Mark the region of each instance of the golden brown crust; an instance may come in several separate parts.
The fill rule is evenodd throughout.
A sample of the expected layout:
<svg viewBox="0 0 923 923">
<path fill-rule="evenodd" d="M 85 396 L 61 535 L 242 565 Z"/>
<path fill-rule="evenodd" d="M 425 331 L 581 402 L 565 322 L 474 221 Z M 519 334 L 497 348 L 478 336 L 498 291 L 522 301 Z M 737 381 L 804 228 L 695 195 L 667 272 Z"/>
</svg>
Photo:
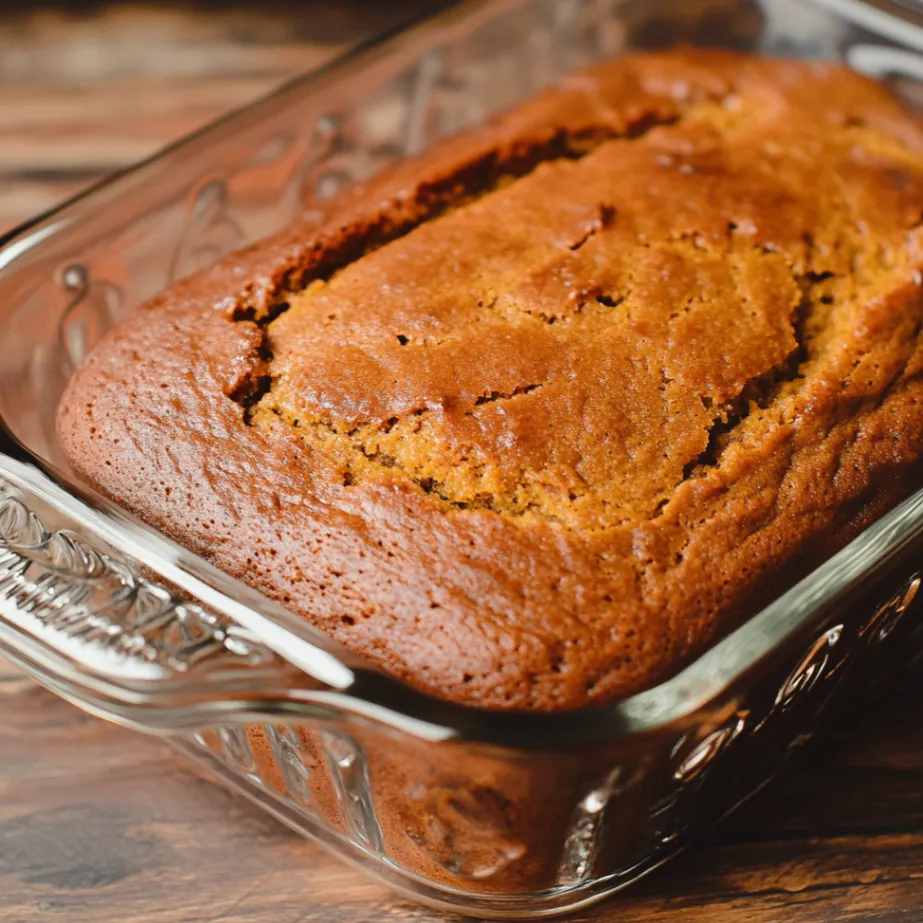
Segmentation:
<svg viewBox="0 0 923 923">
<path fill-rule="evenodd" d="M 579 75 L 490 125 L 400 165 L 341 198 L 319 224 L 304 221 L 168 291 L 104 340 L 71 382 L 59 416 L 61 442 L 75 469 L 149 521 L 415 685 L 459 701 L 500 708 L 565 709 L 622 696 L 661 681 L 911 489 L 922 449 L 923 129 L 883 88 L 840 67 L 687 51 L 629 57 Z"/>
</svg>

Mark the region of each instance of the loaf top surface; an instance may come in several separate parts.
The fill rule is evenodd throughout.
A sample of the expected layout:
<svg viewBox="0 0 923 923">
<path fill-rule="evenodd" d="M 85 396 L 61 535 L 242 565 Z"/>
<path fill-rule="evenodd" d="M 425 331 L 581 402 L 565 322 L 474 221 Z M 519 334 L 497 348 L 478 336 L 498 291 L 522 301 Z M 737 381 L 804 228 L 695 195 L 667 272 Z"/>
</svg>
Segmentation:
<svg viewBox="0 0 923 923">
<path fill-rule="evenodd" d="M 580 74 L 496 120 L 350 189 L 329 208 L 171 288 L 105 337 L 70 383 L 58 416 L 61 445 L 74 468 L 112 498 L 412 684 L 453 700 L 499 708 L 569 709 L 630 694 L 666 678 L 915 487 L 922 448 L 923 127 L 884 88 L 838 66 L 688 50 L 623 58 Z"/>
</svg>

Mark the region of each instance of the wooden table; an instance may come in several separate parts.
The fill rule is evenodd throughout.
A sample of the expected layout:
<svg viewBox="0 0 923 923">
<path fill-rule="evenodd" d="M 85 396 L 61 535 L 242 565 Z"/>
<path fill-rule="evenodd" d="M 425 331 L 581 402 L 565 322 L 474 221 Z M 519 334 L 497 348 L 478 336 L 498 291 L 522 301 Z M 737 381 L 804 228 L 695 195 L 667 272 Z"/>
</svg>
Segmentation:
<svg viewBox="0 0 923 923">
<path fill-rule="evenodd" d="M 13 675 L 0 680 L 0 922 L 59 921 L 66 923 L 354 923 L 393 920 L 436 923 L 445 917 L 400 901 L 251 807 L 191 772 L 166 744 L 101 723 Z M 632 923 L 806 923 L 915 923 L 923 918 L 923 676 L 894 687 L 837 724 L 823 746 L 701 844 L 625 894 L 570 919 L 577 921 Z"/>
<path fill-rule="evenodd" d="M 199 1 L 195 3 L 38 3 L 32 12 L 16 14 L 0 3 L 0 232 L 65 199 L 99 177 L 142 158 L 227 111 L 263 95 L 288 78 L 318 67 L 356 42 L 444 4 L 445 0 L 310 0 L 289 3 L 267 0 L 254 4 Z"/>
<path fill-rule="evenodd" d="M 61 921 L 68 923 L 327 923 L 394 920 L 437 921 L 440 915 L 402 903 L 247 805 L 198 778 L 164 745 L 84 716 L 0 664 L 0 922 Z M 0 230 L 70 194 L 104 172 L 131 161 L 225 110 L 258 95 L 298 71 L 315 66 L 364 34 L 386 25 L 398 4 L 405 16 L 413 4 L 318 2 L 287 6 L 269 1 L 233 9 L 214 4 L 185 11 L 181 6 L 98 7 L 62 12 L 52 7 L 0 21 Z M 573 919 L 630 923 L 814 923 L 923 921 L 923 678 L 911 678 L 854 711 L 832 731 L 827 744 L 699 847 L 623 896 Z"/>
</svg>

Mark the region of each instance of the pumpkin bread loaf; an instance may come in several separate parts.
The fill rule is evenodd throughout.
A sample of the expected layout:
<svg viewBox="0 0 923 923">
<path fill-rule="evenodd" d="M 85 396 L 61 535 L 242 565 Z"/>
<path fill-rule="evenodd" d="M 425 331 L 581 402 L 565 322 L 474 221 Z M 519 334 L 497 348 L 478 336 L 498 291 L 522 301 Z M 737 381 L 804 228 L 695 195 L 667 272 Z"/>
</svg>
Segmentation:
<svg viewBox="0 0 923 923">
<path fill-rule="evenodd" d="M 504 709 L 564 710 L 623 697 L 662 681 L 785 589 L 919 484 L 923 443 L 923 127 L 886 89 L 839 66 L 687 50 L 622 58 L 577 75 L 481 128 L 444 142 L 343 193 L 326 209 L 170 288 L 107 335 L 72 379 L 59 411 L 60 440 L 71 465 L 98 489 L 201 555 L 299 613 L 353 650 L 418 687 L 459 702 Z"/>
</svg>

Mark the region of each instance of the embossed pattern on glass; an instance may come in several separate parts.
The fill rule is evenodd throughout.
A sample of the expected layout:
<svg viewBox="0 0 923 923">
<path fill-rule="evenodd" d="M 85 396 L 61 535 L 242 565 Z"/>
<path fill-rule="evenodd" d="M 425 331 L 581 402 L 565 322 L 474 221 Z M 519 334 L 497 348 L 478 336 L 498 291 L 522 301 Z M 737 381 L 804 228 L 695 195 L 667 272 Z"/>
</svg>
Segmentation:
<svg viewBox="0 0 923 923">
<path fill-rule="evenodd" d="M 59 644 L 77 645 L 83 655 L 104 654 L 110 664 L 131 662 L 133 673 L 160 677 L 164 670 L 180 674 L 208 659 L 239 658 L 254 664 L 268 661 L 273 656 L 266 648 L 192 602 L 184 601 L 168 590 L 141 578 L 130 565 L 101 551 L 76 532 L 47 529 L 40 517 L 27 506 L 22 494 L 0 478 L 0 609 L 7 620 L 32 633 L 45 635 Z M 146 666 L 161 668 L 152 673 Z"/>
</svg>

